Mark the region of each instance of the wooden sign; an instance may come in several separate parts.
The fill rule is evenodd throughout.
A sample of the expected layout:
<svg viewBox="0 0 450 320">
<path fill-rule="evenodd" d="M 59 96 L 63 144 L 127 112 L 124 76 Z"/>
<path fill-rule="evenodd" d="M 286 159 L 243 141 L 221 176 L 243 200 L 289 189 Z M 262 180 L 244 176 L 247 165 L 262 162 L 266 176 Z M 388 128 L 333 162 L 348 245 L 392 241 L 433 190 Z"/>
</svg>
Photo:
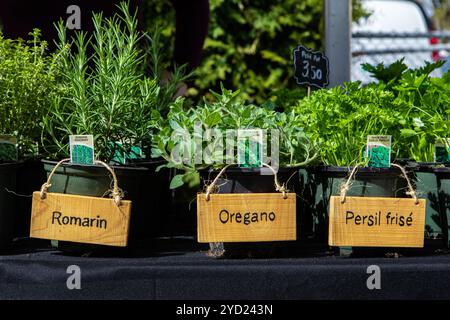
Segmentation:
<svg viewBox="0 0 450 320">
<path fill-rule="evenodd" d="M 215 242 L 249 242 L 282 241 L 296 240 L 296 193 L 288 193 L 286 200 L 281 193 L 256 193 L 252 194 L 211 194 L 208 202 L 205 195 L 200 193 L 197 197 L 198 242 L 202 243 Z"/>
<path fill-rule="evenodd" d="M 426 200 L 421 199 L 417 205 L 414 199 L 404 198 L 349 197 L 348 196 L 343 204 L 340 196 L 332 196 L 330 201 L 329 222 L 329 246 L 395 247 L 410 247 L 418 248 L 423 247 L 424 243 L 425 211 Z"/>
<path fill-rule="evenodd" d="M 40 192 L 33 192 L 31 226 L 30 237 L 36 238 L 94 244 L 122 247 L 126 247 L 128 238 L 131 206 L 131 201 L 122 200 L 121 205 L 118 207 L 112 199 L 63 194 L 53 193 L 47 193 L 45 199 L 40 199 Z"/>
<path fill-rule="evenodd" d="M 319 88 L 323 88 L 329 84 L 329 62 L 327 57 L 321 52 L 316 52 L 308 49 L 300 45 L 294 51 L 295 79 L 299 85 L 303 85 L 314 86 Z"/>
</svg>

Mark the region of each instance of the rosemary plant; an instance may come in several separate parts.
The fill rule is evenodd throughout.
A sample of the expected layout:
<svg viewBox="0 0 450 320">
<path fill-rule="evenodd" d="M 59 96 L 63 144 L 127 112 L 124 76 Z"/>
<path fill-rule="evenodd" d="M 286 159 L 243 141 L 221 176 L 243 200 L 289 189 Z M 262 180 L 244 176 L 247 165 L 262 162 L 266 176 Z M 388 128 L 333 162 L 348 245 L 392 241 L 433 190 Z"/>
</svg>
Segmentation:
<svg viewBox="0 0 450 320">
<path fill-rule="evenodd" d="M 58 49 L 63 58 L 61 64 L 63 94 L 55 98 L 51 107 L 43 122 L 43 144 L 49 157 L 58 158 L 65 157 L 69 154 L 68 135 L 81 134 L 94 134 L 96 157 L 105 161 L 111 161 L 116 151 L 130 153 L 133 146 L 140 146 L 146 153 L 151 143 L 154 113 L 163 114 L 168 110 L 179 82 L 186 79 L 178 70 L 168 83 L 161 85 L 162 66 L 157 63 L 160 53 L 159 48 L 158 35 L 152 38 L 138 31 L 136 13 L 131 14 L 126 3 L 121 3 L 117 14 L 110 18 L 104 18 L 101 13 L 92 15 L 95 28 L 93 35 L 89 35 L 83 32 L 76 32 L 74 39 L 67 39 L 63 22 L 58 23 L 59 42 Z M 148 55 L 142 45 L 148 39 L 150 43 L 151 60 L 155 63 L 150 76 L 147 76 L 145 65 Z"/>
</svg>

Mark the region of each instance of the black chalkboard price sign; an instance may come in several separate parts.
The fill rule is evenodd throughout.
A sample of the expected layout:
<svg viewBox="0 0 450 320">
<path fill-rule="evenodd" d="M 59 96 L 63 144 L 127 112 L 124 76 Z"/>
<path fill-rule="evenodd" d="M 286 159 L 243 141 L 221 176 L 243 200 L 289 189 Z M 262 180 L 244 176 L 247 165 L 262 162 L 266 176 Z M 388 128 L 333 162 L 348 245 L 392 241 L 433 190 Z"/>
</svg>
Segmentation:
<svg viewBox="0 0 450 320">
<path fill-rule="evenodd" d="M 315 52 L 310 50 L 303 46 L 298 46 L 294 51 L 294 56 L 295 76 L 296 80 L 299 85 L 303 85 L 314 86 L 319 88 L 323 88 L 329 84 L 329 62 L 327 57 L 321 52 Z"/>
</svg>

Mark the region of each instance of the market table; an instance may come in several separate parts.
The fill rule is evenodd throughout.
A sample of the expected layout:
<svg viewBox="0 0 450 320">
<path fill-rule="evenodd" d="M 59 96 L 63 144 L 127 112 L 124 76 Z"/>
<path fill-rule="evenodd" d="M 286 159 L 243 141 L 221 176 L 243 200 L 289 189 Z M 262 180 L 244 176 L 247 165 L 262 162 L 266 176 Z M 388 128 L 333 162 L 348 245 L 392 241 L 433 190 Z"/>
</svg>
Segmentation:
<svg viewBox="0 0 450 320">
<path fill-rule="evenodd" d="M 444 254 L 417 257 L 379 258 L 358 258 L 338 257 L 330 255 L 274 259 L 215 259 L 206 255 L 204 249 L 186 241 L 167 240 L 161 251 L 153 252 L 140 251 L 120 256 L 71 256 L 51 249 L 44 241 L 22 240 L 6 255 L 0 256 L 0 299 L 7 299 L 218 299 L 392 299 L 450 299 L 450 255 Z M 381 270 L 381 290 L 368 290 L 366 283 L 368 278 L 367 269 L 369 265 L 378 265 Z M 79 266 L 81 271 L 81 290 L 69 290 L 66 284 L 68 277 L 67 268 L 72 265 Z"/>
</svg>

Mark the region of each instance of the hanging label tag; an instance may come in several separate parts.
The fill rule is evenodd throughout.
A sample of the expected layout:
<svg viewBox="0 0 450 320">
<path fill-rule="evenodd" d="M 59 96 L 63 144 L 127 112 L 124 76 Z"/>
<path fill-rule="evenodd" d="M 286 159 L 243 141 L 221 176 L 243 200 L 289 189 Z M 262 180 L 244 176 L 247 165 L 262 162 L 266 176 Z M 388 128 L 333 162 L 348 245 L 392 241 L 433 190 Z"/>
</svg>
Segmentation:
<svg viewBox="0 0 450 320">
<path fill-rule="evenodd" d="M 329 219 L 329 246 L 395 247 L 414 247 L 421 248 L 424 244 L 425 212 L 426 200 L 420 199 L 417 205 L 415 199 L 398 198 L 356 197 L 346 197 L 345 202 L 342 204 L 340 196 L 332 196 L 330 200 Z"/>
<path fill-rule="evenodd" d="M 32 212 L 30 237 L 45 239 L 114 246 L 123 247 L 127 245 L 131 207 L 131 202 L 126 200 L 122 200 L 121 205 L 117 206 L 113 199 L 112 199 L 53 193 L 47 193 L 45 199 L 40 199 L 40 192 L 34 192 L 32 202 Z"/>
<path fill-rule="evenodd" d="M 251 194 L 211 194 L 208 201 L 205 194 L 197 194 L 198 242 L 202 243 L 215 242 L 249 242 L 282 241 L 296 240 L 296 193 L 287 193 L 286 200 L 281 193 L 253 193 Z"/>
<path fill-rule="evenodd" d="M 70 153 L 71 163 L 78 164 L 93 165 L 95 160 L 94 149 L 94 142 L 93 135 L 69 135 L 70 147 Z"/>
<path fill-rule="evenodd" d="M 367 167 L 380 168 L 389 168 L 391 165 L 391 135 L 369 135 L 367 138 L 366 152 L 366 156 L 368 160 Z"/>
</svg>

